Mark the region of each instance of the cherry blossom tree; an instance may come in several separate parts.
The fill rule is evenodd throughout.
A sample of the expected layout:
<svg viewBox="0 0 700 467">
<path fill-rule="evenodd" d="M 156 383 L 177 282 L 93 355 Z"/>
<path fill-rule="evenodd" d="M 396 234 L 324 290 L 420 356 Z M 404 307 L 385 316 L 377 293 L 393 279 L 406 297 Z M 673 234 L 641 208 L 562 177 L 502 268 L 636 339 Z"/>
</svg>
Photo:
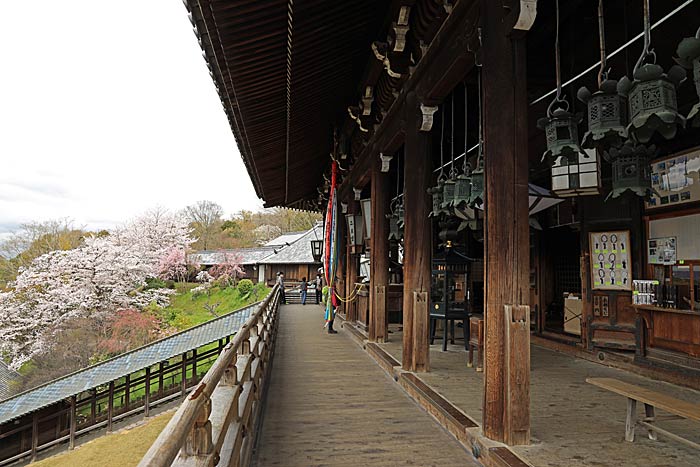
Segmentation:
<svg viewBox="0 0 700 467">
<path fill-rule="evenodd" d="M 146 288 L 146 279 L 157 276 L 163 259 L 174 249 L 184 250 L 193 242 L 185 219 L 161 210 L 154 210 L 113 231 L 109 235 L 88 237 L 80 247 L 70 250 L 49 252 L 36 258 L 30 265 L 20 271 L 9 292 L 0 294 L 0 355 L 10 360 L 11 366 L 17 368 L 33 356 L 50 351 L 53 333 L 60 332 L 62 324 L 73 318 L 87 318 L 100 319 L 120 309 L 141 308 L 153 302 L 165 306 L 173 290 Z"/>
<path fill-rule="evenodd" d="M 228 279 L 231 283 L 235 284 L 236 279 L 245 275 L 245 273 L 241 265 L 243 257 L 239 254 L 231 252 L 225 252 L 220 255 L 221 259 L 218 264 L 214 265 L 209 271 L 211 276 L 218 280 L 224 279 Z"/>
</svg>

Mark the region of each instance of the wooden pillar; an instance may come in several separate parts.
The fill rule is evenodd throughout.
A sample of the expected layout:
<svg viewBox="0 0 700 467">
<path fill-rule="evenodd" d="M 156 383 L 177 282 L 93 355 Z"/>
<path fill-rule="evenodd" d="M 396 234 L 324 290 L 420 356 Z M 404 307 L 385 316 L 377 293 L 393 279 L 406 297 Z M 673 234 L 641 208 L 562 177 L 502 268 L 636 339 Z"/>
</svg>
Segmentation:
<svg viewBox="0 0 700 467">
<path fill-rule="evenodd" d="M 150 412 L 150 396 L 151 390 L 150 392 L 151 380 L 151 368 L 150 366 L 145 369 L 144 390 L 144 417 L 148 419 Z"/>
<path fill-rule="evenodd" d="M 114 405 L 114 381 L 109 382 L 108 399 L 108 404 L 107 427 L 107 432 L 111 432 L 113 423 Z"/>
<path fill-rule="evenodd" d="M 89 392 L 91 392 L 91 403 L 90 424 L 92 425 L 96 423 L 97 401 L 97 389 L 93 389 Z"/>
<path fill-rule="evenodd" d="M 158 397 L 159 399 L 163 397 L 164 393 L 164 363 L 162 360 L 159 364 L 158 377 Z"/>
<path fill-rule="evenodd" d="M 124 412 L 128 411 L 129 407 L 130 397 L 130 375 L 126 375 L 125 377 L 124 396 Z"/>
<path fill-rule="evenodd" d="M 508 16 L 501 2 L 482 0 L 483 86 L 485 165 L 486 177 L 485 288 L 486 305 L 485 322 L 485 365 L 483 419 L 483 432 L 489 438 L 512 445 L 529 443 L 529 333 L 513 332 L 514 325 L 522 325 L 524 310 L 529 301 L 528 159 L 526 80 L 526 54 L 525 41 L 512 30 L 513 18 Z M 505 313 L 514 310 L 509 320 Z"/>
<path fill-rule="evenodd" d="M 347 321 L 354 324 L 359 318 L 357 311 L 357 299 L 356 294 L 354 294 L 358 273 L 358 257 L 354 252 L 353 245 L 350 244 L 350 236 L 348 233 L 346 236 L 347 249 L 346 268 L 346 297 L 355 296 L 354 300 L 350 303 L 348 305 Z M 350 200 L 349 199 L 347 213 L 350 214 L 357 214 L 360 210 L 358 201 Z"/>
<path fill-rule="evenodd" d="M 192 376 L 193 382 L 197 383 L 197 350 L 196 348 L 192 350 Z"/>
<path fill-rule="evenodd" d="M 30 462 L 34 462 L 36 459 L 37 450 L 38 446 L 39 430 L 39 412 L 35 411 L 32 416 L 32 427 L 31 450 L 31 455 Z"/>
<path fill-rule="evenodd" d="M 183 397 L 186 395 L 187 381 L 186 375 L 187 367 L 187 352 L 186 352 L 182 354 L 181 369 L 181 394 Z"/>
<path fill-rule="evenodd" d="M 387 305 L 387 297 L 389 278 L 389 243 L 388 239 L 389 231 L 388 220 L 385 215 L 389 212 L 390 196 L 390 182 L 388 173 L 381 173 L 381 163 L 377 155 L 372 162 L 371 169 L 371 237 L 370 309 L 369 340 L 375 342 L 385 342 L 387 335 L 386 321 Z"/>
<path fill-rule="evenodd" d="M 76 420 L 76 395 L 70 397 L 70 412 L 69 417 L 70 415 L 69 430 L 69 450 L 73 450 L 75 446 L 76 426 L 77 421 Z"/>
<path fill-rule="evenodd" d="M 405 370 L 414 371 L 429 371 L 429 317 L 427 303 L 430 291 L 431 274 L 432 232 L 429 216 L 430 208 L 427 190 L 431 179 L 431 161 L 429 132 L 420 129 L 429 130 L 430 126 L 424 125 L 419 99 L 413 91 L 406 96 L 406 127 L 404 175 L 405 183 L 404 205 L 405 213 L 404 241 L 406 245 L 404 259 L 403 324 L 403 352 L 402 365 Z"/>
</svg>

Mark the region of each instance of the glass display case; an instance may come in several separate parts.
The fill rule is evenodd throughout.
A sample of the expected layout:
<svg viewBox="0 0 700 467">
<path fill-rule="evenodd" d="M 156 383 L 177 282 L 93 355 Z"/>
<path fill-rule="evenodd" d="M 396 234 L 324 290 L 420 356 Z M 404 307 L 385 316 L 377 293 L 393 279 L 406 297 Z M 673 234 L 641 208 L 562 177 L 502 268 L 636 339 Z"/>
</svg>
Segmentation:
<svg viewBox="0 0 700 467">
<path fill-rule="evenodd" d="M 452 331 L 452 343 L 455 338 L 455 321 L 463 321 L 463 334 L 466 349 L 469 337 L 468 324 L 470 309 L 470 294 L 467 286 L 468 282 L 469 266 L 474 260 L 451 248 L 433 258 L 430 311 L 430 330 L 431 344 L 433 343 L 438 322 L 442 322 L 443 336 L 442 350 L 445 351 L 447 347 L 448 331 Z"/>
</svg>

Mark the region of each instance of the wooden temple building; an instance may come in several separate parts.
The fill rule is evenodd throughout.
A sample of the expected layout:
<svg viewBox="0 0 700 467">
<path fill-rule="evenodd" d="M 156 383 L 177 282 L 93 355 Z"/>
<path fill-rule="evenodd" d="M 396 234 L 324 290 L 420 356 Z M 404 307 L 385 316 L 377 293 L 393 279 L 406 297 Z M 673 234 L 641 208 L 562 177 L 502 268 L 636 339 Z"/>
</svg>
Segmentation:
<svg viewBox="0 0 700 467">
<path fill-rule="evenodd" d="M 340 259 L 336 292 L 341 300 L 335 327 L 356 340 L 396 382 L 464 445 L 472 461 L 488 465 L 697 465 L 700 366 L 700 0 L 184 0 L 188 13 L 255 190 L 265 205 L 324 211 L 329 201 L 332 161 L 339 165 Z M 287 430 L 299 441 L 323 419 L 330 438 L 353 444 L 357 432 L 375 429 L 372 422 L 395 408 L 380 389 L 363 390 L 371 371 L 354 352 L 298 325 L 306 314 L 291 305 L 278 307 L 275 293 L 235 338 L 182 406 L 140 465 L 215 465 L 219 458 L 247 465 L 255 448 L 257 465 L 332 465 L 314 456 L 323 440 L 307 441 L 305 463 L 286 451 L 262 461 Z M 406 452 L 429 436 L 402 437 L 396 431 L 381 452 Z M 388 429 L 345 452 L 343 462 L 373 459 L 361 446 L 391 436 Z M 322 363 L 317 348 L 339 362 L 306 379 L 297 373 Z M 682 420 L 667 430 L 656 427 L 655 408 Z M 267 405 L 258 446 L 253 448 L 258 425 L 245 422 Z M 341 419 L 311 415 L 310 396 Z M 284 398 L 296 395 L 306 411 L 284 411 Z M 442 445 L 432 445 L 437 459 L 447 455 Z M 274 397 L 265 398 L 270 371 Z M 273 367 L 274 338 L 280 341 Z M 315 346 L 303 352 L 305 338 Z M 405 465 L 384 460 L 376 465 Z"/>
</svg>

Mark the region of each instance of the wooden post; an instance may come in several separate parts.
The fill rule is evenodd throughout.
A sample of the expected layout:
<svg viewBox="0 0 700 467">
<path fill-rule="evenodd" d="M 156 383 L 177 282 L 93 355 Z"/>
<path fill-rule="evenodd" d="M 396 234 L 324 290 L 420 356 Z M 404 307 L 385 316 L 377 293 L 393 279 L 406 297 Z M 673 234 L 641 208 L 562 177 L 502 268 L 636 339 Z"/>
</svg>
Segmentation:
<svg viewBox="0 0 700 467">
<path fill-rule="evenodd" d="M 350 245 L 350 234 L 346 235 L 347 249 L 346 270 L 346 297 L 352 296 L 354 291 L 358 273 L 358 258 L 356 254 L 354 254 L 353 245 Z M 357 301 L 356 299 L 351 303 L 349 303 L 347 307 L 349 311 L 346 316 L 347 321 L 354 324 L 359 317 L 357 311 Z M 359 207 L 357 202 L 349 199 L 347 213 L 350 214 L 357 214 L 359 211 Z"/>
<path fill-rule="evenodd" d="M 193 382 L 195 382 L 196 384 L 197 378 L 197 350 L 196 348 L 192 350 L 192 376 Z"/>
<path fill-rule="evenodd" d="M 405 212 L 404 240 L 406 247 L 404 258 L 403 323 L 403 352 L 402 365 L 405 370 L 414 371 L 429 371 L 429 316 L 426 309 L 414 310 L 415 294 L 427 293 L 429 297 L 431 277 L 432 229 L 429 217 L 430 208 L 427 190 L 431 180 L 431 158 L 428 131 L 421 131 L 421 127 L 427 130 L 431 127 L 424 125 L 418 97 L 413 91 L 406 96 L 406 129 L 404 174 L 405 184 L 404 206 Z"/>
<path fill-rule="evenodd" d="M 389 190 L 390 184 L 388 173 L 381 173 L 381 164 L 378 154 L 372 162 L 371 181 L 371 240 L 370 307 L 369 340 L 375 342 L 385 342 L 387 337 L 386 320 L 387 296 L 386 292 L 389 280 L 389 243 L 388 239 L 389 231 L 388 220 L 385 215 L 389 212 L 390 196 Z"/>
<path fill-rule="evenodd" d="M 97 388 L 90 390 L 91 394 L 91 405 L 90 424 L 93 425 L 96 423 L 97 401 Z"/>
<path fill-rule="evenodd" d="M 130 397 L 130 374 L 125 376 L 124 397 L 124 412 L 128 411 L 129 407 Z"/>
<path fill-rule="evenodd" d="M 163 397 L 164 387 L 164 363 L 162 360 L 159 364 L 158 377 L 158 397 L 159 399 Z"/>
<path fill-rule="evenodd" d="M 70 413 L 69 436 L 69 450 L 73 450 L 75 446 L 75 442 L 76 426 L 77 423 L 76 418 L 76 395 L 70 397 Z"/>
<path fill-rule="evenodd" d="M 485 365 L 483 419 L 483 433 L 491 439 L 512 445 L 529 444 L 529 371 L 509 367 L 507 345 L 520 349 L 529 348 L 529 333 L 517 333 L 516 341 L 507 342 L 506 305 L 527 305 L 529 297 L 528 155 L 526 73 L 526 51 L 524 39 L 517 37 L 512 29 L 513 17 L 507 16 L 510 11 L 517 12 L 517 4 L 513 10 L 504 9 L 501 2 L 482 0 L 481 9 L 483 54 L 484 59 L 482 75 L 484 112 L 483 117 L 486 182 L 485 269 L 486 304 L 485 315 Z M 523 360 L 515 360 L 515 365 L 524 365 Z M 510 378 L 521 378 L 517 385 Z"/>
<path fill-rule="evenodd" d="M 187 352 L 186 352 L 182 354 L 181 369 L 181 394 L 183 398 L 186 395 L 187 381 L 186 375 L 187 367 Z"/>
<path fill-rule="evenodd" d="M 31 451 L 31 455 L 30 462 L 34 462 L 36 459 L 37 450 L 38 446 L 39 430 L 39 426 L 38 417 L 39 411 L 34 411 L 32 418 L 32 428 Z"/>
<path fill-rule="evenodd" d="M 108 401 L 108 407 L 107 428 L 107 432 L 111 432 L 113 423 L 114 403 L 114 381 L 109 382 Z"/>
<path fill-rule="evenodd" d="M 144 417 L 147 418 L 149 417 L 150 409 L 150 397 L 151 375 L 151 368 L 150 366 L 145 369 L 144 389 L 145 387 L 144 398 Z"/>
</svg>

